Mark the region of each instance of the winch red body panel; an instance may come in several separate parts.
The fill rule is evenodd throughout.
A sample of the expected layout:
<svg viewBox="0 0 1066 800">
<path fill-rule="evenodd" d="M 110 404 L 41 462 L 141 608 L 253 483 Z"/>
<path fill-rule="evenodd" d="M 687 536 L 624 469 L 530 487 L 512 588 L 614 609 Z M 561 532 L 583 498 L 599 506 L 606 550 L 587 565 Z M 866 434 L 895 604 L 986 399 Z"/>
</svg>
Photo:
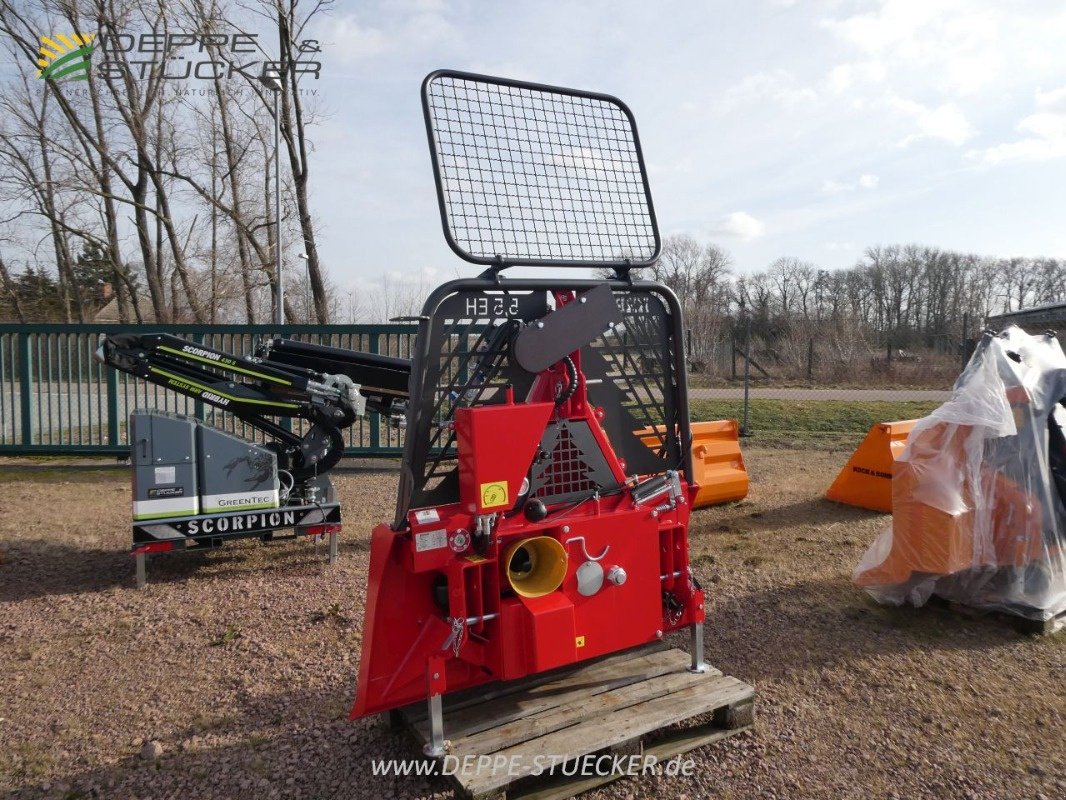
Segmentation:
<svg viewBox="0 0 1066 800">
<path fill-rule="evenodd" d="M 458 440 L 464 444 L 459 453 L 459 471 L 460 491 L 465 510 L 480 514 L 510 509 L 514 504 L 540 441 L 544 428 L 554 409 L 553 402 L 513 404 L 513 392 L 508 392 L 508 404 L 455 409 L 454 422 Z"/>
<path fill-rule="evenodd" d="M 507 403 L 456 409 L 455 427 L 459 467 L 460 503 L 410 510 L 403 530 L 380 524 L 373 533 L 359 685 L 352 718 L 402 706 L 435 694 L 498 680 L 509 680 L 654 641 L 670 631 L 703 622 L 703 594 L 690 578 L 687 531 L 694 489 L 679 477 L 680 495 L 670 508 L 665 494 L 641 504 L 634 500 L 630 480 L 613 493 L 545 509 L 546 517 L 538 520 L 512 510 L 537 453 L 546 425 L 561 420 L 586 422 L 612 473 L 624 481 L 624 471 L 601 426 L 605 413 L 588 405 L 583 373 L 570 398 L 560 404 L 546 399 L 567 381 L 564 370 L 552 368 L 537 378 L 526 402 Z M 558 587 L 530 598 L 515 590 L 518 580 L 506 558 L 514 545 L 545 536 L 561 544 L 566 568 Z M 497 514 L 480 548 L 474 548 L 478 516 Z M 548 566 L 531 564 L 532 575 Z"/>
</svg>

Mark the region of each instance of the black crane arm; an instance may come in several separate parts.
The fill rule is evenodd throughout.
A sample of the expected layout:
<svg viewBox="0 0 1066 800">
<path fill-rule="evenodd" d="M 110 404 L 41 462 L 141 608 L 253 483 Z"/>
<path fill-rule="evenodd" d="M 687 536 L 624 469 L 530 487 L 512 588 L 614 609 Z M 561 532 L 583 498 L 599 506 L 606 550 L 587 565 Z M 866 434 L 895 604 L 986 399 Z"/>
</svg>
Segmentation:
<svg viewBox="0 0 1066 800">
<path fill-rule="evenodd" d="M 237 418 L 277 440 L 282 446 L 284 460 L 297 481 L 328 471 L 342 457 L 344 448 L 343 431 L 368 409 L 395 417 L 405 413 L 407 362 L 394 358 L 378 364 L 381 357 L 334 348 L 302 344 L 296 349 L 286 340 L 276 340 L 258 349 L 262 356 L 238 356 L 165 333 L 123 333 L 105 337 L 97 353 L 98 359 L 114 368 L 234 414 Z M 299 435 L 270 418 L 303 418 L 312 424 L 304 435 Z M 360 379 L 364 375 L 381 385 L 363 388 Z M 341 365 L 344 369 L 329 373 L 320 368 Z"/>
</svg>

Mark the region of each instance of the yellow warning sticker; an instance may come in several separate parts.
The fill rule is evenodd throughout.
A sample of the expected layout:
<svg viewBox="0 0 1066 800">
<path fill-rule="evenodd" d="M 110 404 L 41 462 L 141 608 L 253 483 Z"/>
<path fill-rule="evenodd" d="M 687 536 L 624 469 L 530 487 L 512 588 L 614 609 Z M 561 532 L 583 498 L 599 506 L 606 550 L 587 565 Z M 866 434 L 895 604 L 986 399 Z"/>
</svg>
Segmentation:
<svg viewBox="0 0 1066 800">
<path fill-rule="evenodd" d="M 585 636 L 577 636 L 576 639 L 575 644 L 577 648 L 585 647 Z"/>
<path fill-rule="evenodd" d="M 481 501 L 481 505 L 483 509 L 508 505 L 508 487 L 506 481 L 482 483 L 480 487 Z"/>
</svg>

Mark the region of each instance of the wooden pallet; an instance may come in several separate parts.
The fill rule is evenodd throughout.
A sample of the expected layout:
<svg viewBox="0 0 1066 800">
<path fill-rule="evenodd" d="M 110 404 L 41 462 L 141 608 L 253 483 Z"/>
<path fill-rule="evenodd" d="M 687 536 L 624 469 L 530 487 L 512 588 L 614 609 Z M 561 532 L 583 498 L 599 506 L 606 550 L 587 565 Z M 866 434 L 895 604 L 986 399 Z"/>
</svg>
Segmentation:
<svg viewBox="0 0 1066 800">
<path fill-rule="evenodd" d="M 561 775 L 562 767 L 536 775 L 535 756 L 565 755 L 568 763 L 587 755 L 655 756 L 660 762 L 747 729 L 754 721 L 754 688 L 709 666 L 703 674 L 689 671 L 690 656 L 681 650 L 658 643 L 576 666 L 454 694 L 444 697 L 444 728 L 448 759 L 454 765 L 465 757 L 491 757 L 510 766 L 497 771 L 488 767 L 451 776 L 462 797 L 551 800 L 568 797 L 611 781 L 622 775 Z M 392 712 L 390 720 L 394 728 L 408 731 L 423 746 L 431 736 L 425 702 Z"/>
<path fill-rule="evenodd" d="M 965 617 L 973 619 L 984 618 L 993 619 L 1013 628 L 1020 633 L 1040 636 L 1052 634 L 1066 628 L 1066 611 L 1046 620 L 1034 619 L 998 610 L 978 608 L 944 598 L 937 595 L 932 595 L 929 600 L 929 604 L 937 608 Z"/>
</svg>

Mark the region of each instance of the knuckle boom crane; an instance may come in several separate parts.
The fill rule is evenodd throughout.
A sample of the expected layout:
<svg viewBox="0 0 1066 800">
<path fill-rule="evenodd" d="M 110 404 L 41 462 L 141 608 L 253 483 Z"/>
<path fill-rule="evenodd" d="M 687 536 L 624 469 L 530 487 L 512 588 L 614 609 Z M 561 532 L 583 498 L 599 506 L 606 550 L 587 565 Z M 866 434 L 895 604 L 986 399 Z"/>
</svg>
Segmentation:
<svg viewBox="0 0 1066 800">
<path fill-rule="evenodd" d="M 273 539 L 275 530 L 292 528 L 296 533 L 331 535 L 331 560 L 335 553 L 335 535 L 340 529 L 340 513 L 327 472 L 344 456 L 344 431 L 369 410 L 400 422 L 405 412 L 410 364 L 406 360 L 278 338 L 262 343 L 252 356 L 236 355 L 165 333 L 120 333 L 104 337 L 96 357 L 113 368 L 222 410 L 266 435 L 271 441 L 255 444 L 188 417 L 154 411 L 134 411 L 129 420 L 134 499 L 133 552 L 138 559 L 138 583 L 143 586 L 145 554 L 199 546 L 217 546 L 227 539 L 255 536 Z M 293 419 L 305 420 L 303 430 L 283 423 Z"/>
</svg>

